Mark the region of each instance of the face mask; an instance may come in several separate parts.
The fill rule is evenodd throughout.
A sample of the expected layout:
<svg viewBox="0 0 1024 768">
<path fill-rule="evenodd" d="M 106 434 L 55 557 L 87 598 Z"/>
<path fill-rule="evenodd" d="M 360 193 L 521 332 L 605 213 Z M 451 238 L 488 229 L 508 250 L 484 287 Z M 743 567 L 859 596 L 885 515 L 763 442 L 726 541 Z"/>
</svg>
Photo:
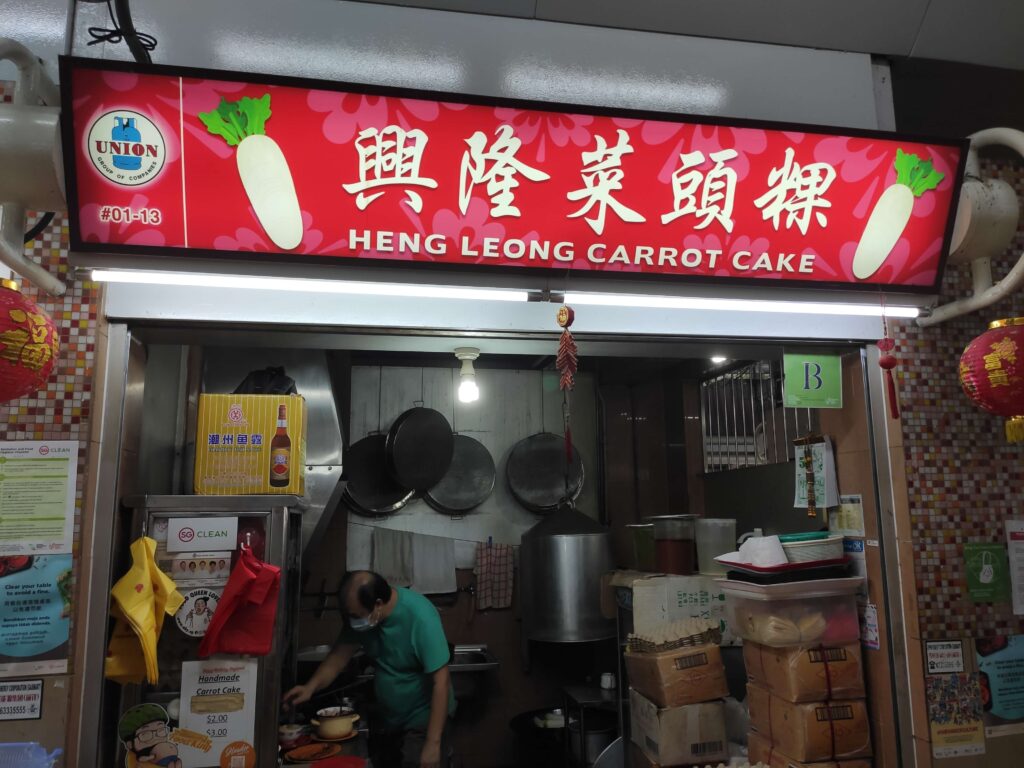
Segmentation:
<svg viewBox="0 0 1024 768">
<path fill-rule="evenodd" d="M 349 617 L 349 625 L 351 629 L 357 632 L 364 632 L 370 630 L 373 626 L 368 618 Z"/>
<path fill-rule="evenodd" d="M 374 611 L 364 618 L 349 616 L 349 625 L 354 631 L 361 632 L 367 631 L 373 628 L 377 624 L 372 619 Z"/>
</svg>

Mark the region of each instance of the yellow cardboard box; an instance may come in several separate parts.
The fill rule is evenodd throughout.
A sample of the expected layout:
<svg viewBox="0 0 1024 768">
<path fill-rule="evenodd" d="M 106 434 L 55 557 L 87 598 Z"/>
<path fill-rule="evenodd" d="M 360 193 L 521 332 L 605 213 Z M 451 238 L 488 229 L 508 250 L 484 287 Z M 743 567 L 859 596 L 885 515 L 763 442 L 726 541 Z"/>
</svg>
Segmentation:
<svg viewBox="0 0 1024 768">
<path fill-rule="evenodd" d="M 194 480 L 194 493 L 209 495 L 258 494 L 304 494 L 304 477 L 307 419 L 305 401 L 300 395 L 259 395 L 201 394 L 199 399 Z"/>
</svg>

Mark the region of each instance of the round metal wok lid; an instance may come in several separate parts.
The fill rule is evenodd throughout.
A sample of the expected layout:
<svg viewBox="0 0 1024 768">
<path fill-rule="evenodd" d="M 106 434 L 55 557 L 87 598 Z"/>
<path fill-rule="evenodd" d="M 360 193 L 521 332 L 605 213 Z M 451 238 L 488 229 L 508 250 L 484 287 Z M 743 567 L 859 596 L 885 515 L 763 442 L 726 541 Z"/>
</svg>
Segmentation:
<svg viewBox="0 0 1024 768">
<path fill-rule="evenodd" d="M 387 467 L 396 483 L 407 490 L 426 491 L 439 483 L 447 472 L 450 466 L 454 449 L 454 437 L 450 424 L 442 414 L 433 409 L 418 407 L 404 412 L 396 419 L 388 433 L 386 440 Z"/>
<path fill-rule="evenodd" d="M 375 517 L 391 513 L 401 508 L 413 496 L 412 492 L 396 484 L 388 472 L 385 448 L 387 436 L 378 434 L 365 437 L 352 445 L 346 457 L 346 471 L 349 479 L 344 495 L 344 499 L 352 511 L 365 516 Z"/>
<path fill-rule="evenodd" d="M 456 515 L 467 513 L 487 499 L 493 490 L 495 482 L 495 466 L 493 458 L 485 446 L 473 438 L 463 435 L 454 435 L 454 448 L 450 466 L 443 478 L 424 495 L 424 500 L 437 511 L 445 514 Z"/>
<path fill-rule="evenodd" d="M 555 511 L 563 499 L 575 500 L 580 494 L 584 479 L 584 468 L 579 452 L 573 446 L 571 463 L 568 468 L 568 495 L 566 487 L 566 457 L 564 437 L 550 433 L 538 433 L 521 441 L 514 446 L 507 462 L 506 473 L 510 491 L 520 504 L 529 510 L 539 514 L 545 514 Z"/>
</svg>

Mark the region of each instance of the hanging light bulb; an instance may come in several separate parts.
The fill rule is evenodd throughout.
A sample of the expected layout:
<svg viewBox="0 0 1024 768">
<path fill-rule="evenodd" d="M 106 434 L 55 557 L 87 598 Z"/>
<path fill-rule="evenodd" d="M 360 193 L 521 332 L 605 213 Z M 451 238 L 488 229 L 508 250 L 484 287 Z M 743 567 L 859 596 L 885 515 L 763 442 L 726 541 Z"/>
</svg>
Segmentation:
<svg viewBox="0 0 1024 768">
<path fill-rule="evenodd" d="M 480 355 L 479 349 L 475 348 L 464 347 L 455 349 L 455 357 L 461 361 L 460 382 L 458 389 L 458 398 L 460 402 L 467 403 L 476 402 L 479 398 L 479 389 L 476 381 L 473 363 Z"/>
</svg>

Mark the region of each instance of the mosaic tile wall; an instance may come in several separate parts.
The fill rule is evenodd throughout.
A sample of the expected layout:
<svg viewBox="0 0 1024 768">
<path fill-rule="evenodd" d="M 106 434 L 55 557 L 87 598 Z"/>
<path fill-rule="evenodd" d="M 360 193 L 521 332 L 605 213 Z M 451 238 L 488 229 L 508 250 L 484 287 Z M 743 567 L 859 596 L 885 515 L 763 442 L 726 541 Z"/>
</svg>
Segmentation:
<svg viewBox="0 0 1024 768">
<path fill-rule="evenodd" d="M 55 217 L 50 226 L 26 247 L 26 253 L 66 283 L 68 290 L 63 297 L 55 299 L 27 284 L 23 285 L 23 293 L 34 301 L 52 317 L 60 330 L 61 340 L 60 357 L 45 388 L 32 395 L 0 405 L 0 440 L 79 440 L 78 470 L 75 521 L 76 564 L 81 507 L 85 484 L 86 456 L 89 437 L 89 413 L 99 309 L 99 291 L 96 283 L 69 280 L 67 218 L 62 214 Z M 0 102 L 9 101 L 12 94 L 11 84 L 0 81 Z M 35 215 L 29 214 L 29 221 L 35 221 Z"/>
<path fill-rule="evenodd" d="M 926 329 L 909 322 L 893 328 L 900 360 L 899 383 L 911 517 L 916 547 L 915 573 L 917 584 L 921 639 L 976 636 L 993 633 L 1024 632 L 1024 617 L 1014 617 L 1010 605 L 974 604 L 967 597 L 961 548 L 965 542 L 1004 542 L 1003 522 L 1007 517 L 1024 515 L 1024 445 L 1006 443 L 1002 420 L 975 407 L 962 392 L 958 380 L 959 357 L 966 345 L 985 330 L 990 319 L 1024 315 L 1024 291 L 990 308 Z M 953 267 L 947 273 L 941 301 L 970 295 L 970 269 Z M 988 165 L 983 168 L 983 176 L 999 175 L 1014 185 L 1024 200 L 1024 165 Z M 996 278 L 1002 277 L 1024 250 L 1024 226 L 1009 250 L 993 267 Z"/>
</svg>

